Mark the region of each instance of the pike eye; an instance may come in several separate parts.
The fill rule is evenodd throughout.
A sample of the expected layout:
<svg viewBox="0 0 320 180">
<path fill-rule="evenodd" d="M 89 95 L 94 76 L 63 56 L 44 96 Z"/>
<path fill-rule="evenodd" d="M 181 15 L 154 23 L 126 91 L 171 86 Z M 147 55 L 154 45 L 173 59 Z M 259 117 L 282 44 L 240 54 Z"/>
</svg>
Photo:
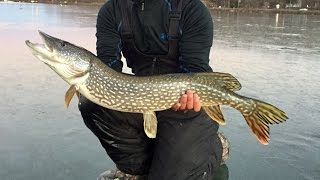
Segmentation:
<svg viewBox="0 0 320 180">
<path fill-rule="evenodd" d="M 66 45 L 66 44 L 63 40 L 61 43 L 62 48 L 63 47 L 67 46 Z"/>
</svg>

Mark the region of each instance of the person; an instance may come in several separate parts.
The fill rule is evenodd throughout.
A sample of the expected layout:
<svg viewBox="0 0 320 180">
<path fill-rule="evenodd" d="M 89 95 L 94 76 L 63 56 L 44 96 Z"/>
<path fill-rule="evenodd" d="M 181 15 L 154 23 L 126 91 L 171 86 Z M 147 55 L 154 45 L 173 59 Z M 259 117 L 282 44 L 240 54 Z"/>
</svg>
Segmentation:
<svg viewBox="0 0 320 180">
<path fill-rule="evenodd" d="M 158 180 L 213 179 L 215 171 L 221 164 L 223 148 L 218 133 L 219 125 L 208 116 L 201 108 L 199 96 L 191 90 L 186 90 L 171 109 L 157 112 L 158 126 L 156 139 L 149 139 L 144 133 L 142 113 L 128 113 L 116 111 L 102 107 L 93 103 L 84 97 L 80 96 L 79 108 L 85 124 L 97 137 L 109 156 L 115 163 L 118 170 L 108 171 L 100 175 L 99 179 L 139 179 Z M 121 52 L 124 56 L 128 65 L 135 76 L 147 76 L 170 73 L 212 72 L 212 68 L 209 65 L 209 55 L 213 37 L 213 23 L 210 13 L 200 0 L 109 0 L 101 8 L 97 16 L 96 33 L 97 40 L 96 45 L 97 55 L 106 65 L 121 73 L 123 65 Z"/>
</svg>

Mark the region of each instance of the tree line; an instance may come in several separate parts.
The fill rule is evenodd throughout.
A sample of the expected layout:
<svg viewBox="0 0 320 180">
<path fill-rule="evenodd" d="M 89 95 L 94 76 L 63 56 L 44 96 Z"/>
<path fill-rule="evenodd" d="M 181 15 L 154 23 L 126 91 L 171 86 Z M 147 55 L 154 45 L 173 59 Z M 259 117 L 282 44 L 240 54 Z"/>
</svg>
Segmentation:
<svg viewBox="0 0 320 180">
<path fill-rule="evenodd" d="M 300 9 L 305 8 L 309 9 L 320 10 L 320 0 L 205 0 L 206 3 L 210 6 L 214 7 L 233 8 L 258 8 L 269 9 L 276 8 L 277 6 L 282 9 L 286 8 L 291 9 Z"/>
<path fill-rule="evenodd" d="M 11 1 L 24 2 L 30 2 L 45 3 L 62 4 L 68 4 L 85 3 L 89 3 L 87 4 L 94 3 L 100 3 L 102 4 L 106 2 L 108 0 L 13 0 Z"/>
<path fill-rule="evenodd" d="M 320 0 L 201 0 L 206 4 L 211 7 L 235 8 L 253 8 L 272 9 L 277 7 L 277 6 L 282 9 L 288 8 L 289 9 L 298 9 L 305 8 L 309 9 L 320 10 Z M 108 0 L 35 0 L 36 2 L 43 3 L 68 3 L 66 4 L 85 3 L 101 3 L 101 4 L 107 1 Z M 13 0 L 16 1 L 21 1 L 30 2 L 33 0 Z"/>
</svg>

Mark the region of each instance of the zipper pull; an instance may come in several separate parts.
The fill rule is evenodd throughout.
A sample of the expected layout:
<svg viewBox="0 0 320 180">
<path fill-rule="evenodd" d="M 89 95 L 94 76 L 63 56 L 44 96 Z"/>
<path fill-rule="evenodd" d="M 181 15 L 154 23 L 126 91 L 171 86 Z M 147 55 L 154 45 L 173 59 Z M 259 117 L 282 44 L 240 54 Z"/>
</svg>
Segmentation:
<svg viewBox="0 0 320 180">
<path fill-rule="evenodd" d="M 142 2 L 141 7 L 141 11 L 144 11 L 144 8 L 145 4 L 146 3 Z"/>
<path fill-rule="evenodd" d="M 153 57 L 152 65 L 151 70 L 151 75 L 155 74 L 154 73 L 155 66 L 157 59 L 156 57 Z"/>
</svg>

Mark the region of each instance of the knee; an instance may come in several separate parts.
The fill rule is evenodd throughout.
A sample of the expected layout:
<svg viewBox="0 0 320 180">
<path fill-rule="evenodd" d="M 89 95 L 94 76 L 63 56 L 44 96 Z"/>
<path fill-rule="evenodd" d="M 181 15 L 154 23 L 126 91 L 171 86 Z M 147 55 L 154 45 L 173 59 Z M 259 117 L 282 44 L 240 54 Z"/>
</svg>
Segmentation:
<svg viewBox="0 0 320 180">
<path fill-rule="evenodd" d="M 90 109 L 91 111 L 94 107 L 96 105 L 85 97 L 81 95 L 79 98 L 79 100 L 78 107 L 81 113 L 85 112 L 86 113 L 90 112 Z"/>
<path fill-rule="evenodd" d="M 92 102 L 85 97 L 84 96 L 80 96 L 78 106 L 80 112 L 84 122 L 86 126 L 90 129 L 95 126 L 93 120 L 95 112 L 97 108 L 96 107 L 97 105 Z"/>
<path fill-rule="evenodd" d="M 149 169 L 150 167 L 150 163 L 146 164 L 131 164 L 123 163 L 125 164 L 117 163 L 116 164 L 116 165 L 119 170 L 128 174 L 135 175 L 144 175 L 148 174 Z"/>
</svg>

